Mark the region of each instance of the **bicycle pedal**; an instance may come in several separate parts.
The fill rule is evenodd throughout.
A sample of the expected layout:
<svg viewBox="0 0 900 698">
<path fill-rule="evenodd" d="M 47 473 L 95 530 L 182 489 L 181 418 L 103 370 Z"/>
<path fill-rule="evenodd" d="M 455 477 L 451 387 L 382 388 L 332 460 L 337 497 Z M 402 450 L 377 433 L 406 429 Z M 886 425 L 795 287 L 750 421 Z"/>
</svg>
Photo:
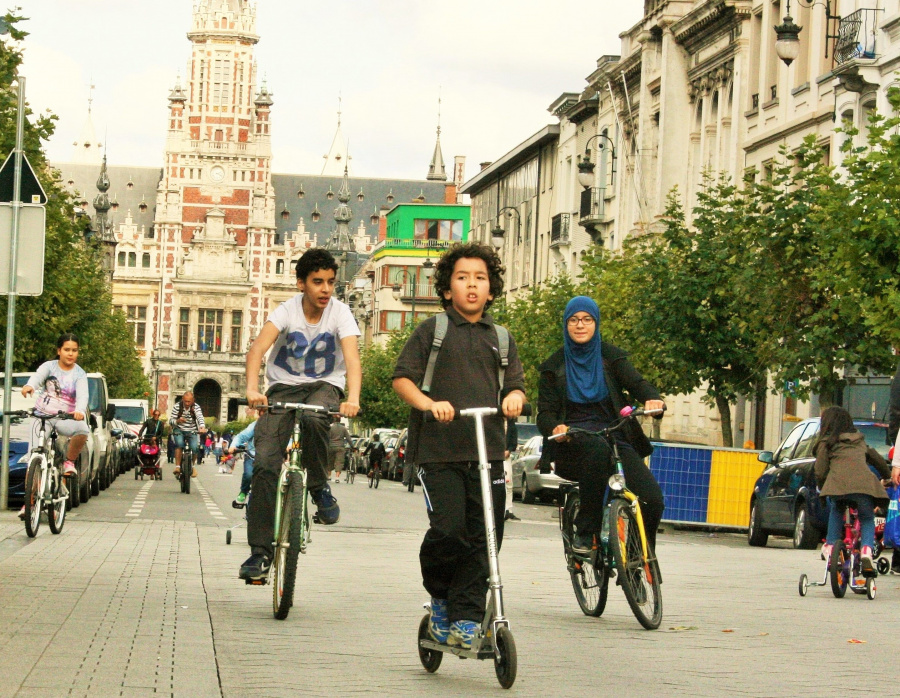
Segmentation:
<svg viewBox="0 0 900 698">
<path fill-rule="evenodd" d="M 318 513 L 317 513 L 313 515 L 312 519 L 313 523 L 320 524 L 321 524 Z"/>
<path fill-rule="evenodd" d="M 244 584 L 251 585 L 264 585 L 268 582 L 265 578 L 261 579 L 246 579 Z"/>
</svg>

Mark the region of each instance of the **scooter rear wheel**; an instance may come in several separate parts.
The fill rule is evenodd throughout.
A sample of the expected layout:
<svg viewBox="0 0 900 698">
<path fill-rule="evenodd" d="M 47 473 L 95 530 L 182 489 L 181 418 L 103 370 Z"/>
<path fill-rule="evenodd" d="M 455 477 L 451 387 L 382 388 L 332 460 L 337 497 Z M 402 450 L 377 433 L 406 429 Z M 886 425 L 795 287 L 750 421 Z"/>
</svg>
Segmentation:
<svg viewBox="0 0 900 698">
<path fill-rule="evenodd" d="M 510 689 L 515 682 L 517 670 L 517 657 L 516 648 L 513 636 L 510 630 L 504 626 L 500 626 L 497 631 L 496 643 L 498 653 L 495 657 L 495 669 L 498 681 L 503 689 Z"/>
<path fill-rule="evenodd" d="M 429 613 L 422 618 L 419 626 L 417 643 L 420 661 L 427 672 L 432 673 L 436 672 L 440 665 L 443 657 L 443 653 L 438 651 L 424 648 L 419 644 L 423 639 L 430 639 L 428 632 L 428 627 L 430 619 Z"/>
</svg>

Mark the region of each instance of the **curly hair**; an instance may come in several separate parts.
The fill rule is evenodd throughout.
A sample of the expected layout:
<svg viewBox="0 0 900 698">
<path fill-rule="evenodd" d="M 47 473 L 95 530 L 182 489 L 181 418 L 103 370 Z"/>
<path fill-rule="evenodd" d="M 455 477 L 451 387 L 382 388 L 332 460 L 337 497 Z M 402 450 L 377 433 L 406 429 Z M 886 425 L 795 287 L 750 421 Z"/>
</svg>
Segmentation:
<svg viewBox="0 0 900 698">
<path fill-rule="evenodd" d="M 473 242 L 466 243 L 453 243 L 435 265 L 434 282 L 435 289 L 444 310 L 451 305 L 452 301 L 444 297 L 444 293 L 450 291 L 452 274 L 457 261 L 464 258 L 480 259 L 485 262 L 489 274 L 490 292 L 494 299 L 502 293 L 504 284 L 503 275 L 505 270 L 499 257 L 493 247 Z M 488 300 L 485 305 L 485 311 L 491 306 L 492 300 Z"/>
<path fill-rule="evenodd" d="M 296 263 L 296 275 L 298 281 L 305 281 L 310 274 L 316 271 L 332 269 L 336 274 L 339 266 L 332 254 L 327 250 L 323 248 L 311 248 L 302 255 Z"/>
</svg>

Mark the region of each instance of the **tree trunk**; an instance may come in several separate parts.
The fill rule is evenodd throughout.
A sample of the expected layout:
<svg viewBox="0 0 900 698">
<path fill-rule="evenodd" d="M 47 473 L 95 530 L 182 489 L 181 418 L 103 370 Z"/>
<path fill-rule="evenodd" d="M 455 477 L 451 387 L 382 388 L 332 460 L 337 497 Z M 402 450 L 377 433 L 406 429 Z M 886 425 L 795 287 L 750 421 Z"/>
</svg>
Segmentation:
<svg viewBox="0 0 900 698">
<path fill-rule="evenodd" d="M 723 440 L 723 445 L 728 448 L 733 447 L 733 437 L 730 404 L 726 398 L 718 395 L 715 400 L 720 415 L 722 436 Z"/>
</svg>

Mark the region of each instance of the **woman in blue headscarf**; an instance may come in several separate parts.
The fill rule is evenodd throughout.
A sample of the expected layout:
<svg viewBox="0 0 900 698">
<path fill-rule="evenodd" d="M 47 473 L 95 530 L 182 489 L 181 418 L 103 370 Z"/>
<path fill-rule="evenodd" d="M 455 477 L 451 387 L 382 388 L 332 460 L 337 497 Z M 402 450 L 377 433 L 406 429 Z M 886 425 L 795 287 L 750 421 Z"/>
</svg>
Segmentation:
<svg viewBox="0 0 900 698">
<path fill-rule="evenodd" d="M 580 483 L 581 505 L 575 521 L 576 533 L 574 547 L 577 552 L 590 553 L 594 534 L 599 532 L 603 510 L 603 499 L 608 480 L 614 471 L 609 445 L 599 437 L 582 436 L 550 441 L 546 437 L 567 432 L 571 425 L 598 432 L 618 418 L 619 410 L 634 401 L 643 403 L 646 410 L 666 407 L 658 391 L 635 370 L 624 351 L 602 340 L 599 328 L 600 315 L 598 305 L 589 297 L 577 296 L 567 303 L 562 321 L 563 346 L 539 367 L 540 373 L 537 425 L 545 438 L 540 465 L 547 467 L 554 462 L 556 475 Z M 629 488 L 640 498 L 649 543 L 655 547 L 656 534 L 664 507 L 662 491 L 643 459 L 652 452 L 652 447 L 641 429 L 632 422 L 634 428 L 619 434 L 619 450 Z"/>
</svg>

